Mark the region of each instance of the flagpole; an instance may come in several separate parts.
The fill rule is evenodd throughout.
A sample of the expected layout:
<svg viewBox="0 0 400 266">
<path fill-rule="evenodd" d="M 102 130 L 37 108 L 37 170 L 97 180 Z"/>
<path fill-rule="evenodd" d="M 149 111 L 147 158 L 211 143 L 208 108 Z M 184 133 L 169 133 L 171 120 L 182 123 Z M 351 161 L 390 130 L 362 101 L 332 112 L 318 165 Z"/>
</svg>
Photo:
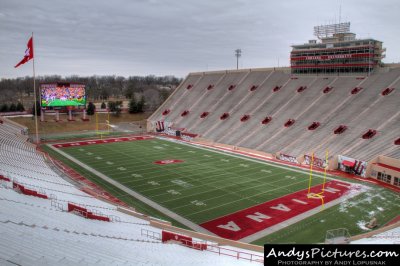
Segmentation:
<svg viewBox="0 0 400 266">
<path fill-rule="evenodd" d="M 32 63 L 33 69 L 33 78 L 34 96 L 34 108 L 35 126 L 36 142 L 37 144 L 39 143 L 38 128 L 38 124 L 37 113 L 38 115 L 37 108 L 37 97 L 36 92 L 35 75 L 35 54 L 32 59 L 33 59 L 33 65 Z M 33 31 L 32 33 L 32 46 L 33 44 Z"/>
</svg>

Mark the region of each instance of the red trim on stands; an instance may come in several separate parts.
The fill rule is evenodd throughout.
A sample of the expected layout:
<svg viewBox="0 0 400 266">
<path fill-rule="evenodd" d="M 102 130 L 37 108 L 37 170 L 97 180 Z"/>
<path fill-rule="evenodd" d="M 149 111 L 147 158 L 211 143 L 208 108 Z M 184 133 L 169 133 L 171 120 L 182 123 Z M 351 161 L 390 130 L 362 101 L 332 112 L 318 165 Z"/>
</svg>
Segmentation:
<svg viewBox="0 0 400 266">
<path fill-rule="evenodd" d="M 186 236 L 178 234 L 172 232 L 168 232 L 163 230 L 161 236 L 162 234 L 162 242 L 164 243 L 170 241 L 174 241 L 179 242 L 184 245 L 188 247 L 193 248 L 199 250 L 207 250 L 207 244 L 203 243 L 200 243 L 193 241 L 191 237 Z"/>
<path fill-rule="evenodd" d="M 0 175 L 0 180 L 2 180 L 10 182 L 11 180 L 8 178 L 2 175 Z"/>
<path fill-rule="evenodd" d="M 383 167 L 388 169 L 393 170 L 397 172 L 400 172 L 400 168 L 396 167 L 381 163 L 373 163 L 373 165 L 375 165 Z"/>
<path fill-rule="evenodd" d="M 291 65 L 291 68 L 317 68 L 319 69 L 331 67 L 349 67 L 366 66 L 373 66 L 377 64 L 360 63 L 358 64 L 315 64 L 295 65 Z"/>
<path fill-rule="evenodd" d="M 295 50 L 290 53 L 298 53 L 307 52 L 305 53 L 314 52 L 328 51 L 330 52 L 334 50 L 351 50 L 363 48 L 369 48 L 367 47 L 373 48 L 373 45 L 364 45 L 360 46 L 353 46 L 348 48 L 344 47 L 335 47 L 327 49 L 325 48 L 318 49 L 306 50 Z"/>
<path fill-rule="evenodd" d="M 185 132 L 181 132 L 181 136 L 186 136 L 194 138 L 198 136 L 198 134 L 191 133 Z"/>
<path fill-rule="evenodd" d="M 346 54 L 326 55 L 321 55 L 307 56 L 303 56 L 291 57 L 290 61 L 307 60 L 325 60 L 342 59 L 355 58 L 372 57 L 375 55 L 371 53 L 363 53 L 361 54 Z"/>
<path fill-rule="evenodd" d="M 13 188 L 14 190 L 18 190 L 23 194 L 27 195 L 41 198 L 46 199 L 48 199 L 47 195 L 43 194 L 40 193 L 34 190 L 29 189 L 22 185 L 15 182 L 13 182 Z"/>
<path fill-rule="evenodd" d="M 151 136 L 133 136 L 129 137 L 109 138 L 101 140 L 93 140 L 81 141 L 64 143 L 56 144 L 51 145 L 56 148 L 76 147 L 79 146 L 93 145 L 111 143 L 121 142 L 132 141 L 138 141 L 152 139 L 154 138 Z"/>
<path fill-rule="evenodd" d="M 92 219 L 97 220 L 110 222 L 111 221 L 109 217 L 105 216 L 102 216 L 95 214 L 87 209 L 78 205 L 74 204 L 68 202 L 68 212 L 76 212 L 84 217 L 88 219 Z"/>
</svg>

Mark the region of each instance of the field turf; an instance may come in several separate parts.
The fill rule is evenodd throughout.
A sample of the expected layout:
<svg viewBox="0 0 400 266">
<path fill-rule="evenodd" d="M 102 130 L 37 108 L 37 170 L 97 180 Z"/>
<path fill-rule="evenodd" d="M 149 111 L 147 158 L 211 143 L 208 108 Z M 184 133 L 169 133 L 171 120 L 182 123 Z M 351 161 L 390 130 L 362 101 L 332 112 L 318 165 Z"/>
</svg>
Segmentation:
<svg viewBox="0 0 400 266">
<path fill-rule="evenodd" d="M 250 207 L 307 188 L 309 176 L 307 172 L 300 173 L 289 168 L 271 165 L 255 160 L 247 159 L 179 143 L 158 139 L 131 141 L 62 148 L 62 151 L 72 156 L 80 161 L 135 191 L 189 220 L 196 224 L 200 224 Z M 277 242 L 319 242 L 327 230 L 342 227 L 348 227 L 351 233 L 363 233 L 357 224 L 360 219 L 368 220 L 368 214 L 372 211 L 379 212 L 376 206 L 368 206 L 361 211 L 357 211 L 351 218 L 341 219 L 340 217 L 350 217 L 343 210 L 343 206 L 339 205 L 319 213 L 318 222 L 318 235 L 312 230 L 307 233 L 308 239 L 304 239 L 304 227 L 312 222 L 306 220 L 291 226 L 290 235 L 284 233 L 285 228 L 260 241 Z M 396 208 L 390 202 L 384 206 L 389 213 L 384 219 L 389 220 L 395 216 Z M 158 164 L 154 162 L 166 160 L 180 160 L 181 162 L 166 164 Z M 313 185 L 322 183 L 322 178 L 313 177 Z M 387 191 L 390 201 L 396 200 L 396 194 Z M 361 203 L 366 196 L 360 195 L 354 200 Z M 324 213 L 335 219 L 324 218 Z M 354 207 L 349 199 L 349 208 Z M 256 244 L 262 244 L 259 240 Z"/>
</svg>

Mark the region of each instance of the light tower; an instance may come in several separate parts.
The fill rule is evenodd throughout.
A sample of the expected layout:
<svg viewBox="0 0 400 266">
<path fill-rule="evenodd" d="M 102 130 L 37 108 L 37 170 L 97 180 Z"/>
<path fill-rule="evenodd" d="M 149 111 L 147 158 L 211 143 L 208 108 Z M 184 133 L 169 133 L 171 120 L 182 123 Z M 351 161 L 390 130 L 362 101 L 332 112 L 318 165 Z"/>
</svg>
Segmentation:
<svg viewBox="0 0 400 266">
<path fill-rule="evenodd" d="M 235 51 L 235 55 L 237 59 L 237 70 L 238 68 L 239 57 L 241 57 L 242 50 L 240 49 L 236 49 Z"/>
</svg>

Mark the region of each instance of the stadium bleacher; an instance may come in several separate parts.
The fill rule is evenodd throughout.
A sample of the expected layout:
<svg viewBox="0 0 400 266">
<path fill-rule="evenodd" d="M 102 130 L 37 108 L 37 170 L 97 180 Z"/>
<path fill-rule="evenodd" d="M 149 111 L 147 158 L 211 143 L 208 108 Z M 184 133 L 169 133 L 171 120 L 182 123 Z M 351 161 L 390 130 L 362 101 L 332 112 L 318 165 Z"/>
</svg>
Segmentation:
<svg viewBox="0 0 400 266">
<path fill-rule="evenodd" d="M 152 123 L 159 121 L 168 121 L 178 128 L 184 128 L 184 132 L 194 133 L 205 139 L 220 143 L 258 150 L 273 154 L 280 152 L 297 157 L 314 151 L 317 157 L 323 157 L 327 147 L 332 155 L 346 155 L 366 162 L 381 154 L 400 159 L 400 152 L 394 143 L 397 138 L 400 121 L 399 100 L 400 68 L 394 68 L 364 76 L 308 76 L 293 76 L 284 70 L 274 69 L 264 69 L 195 73 L 189 74 L 170 99 L 148 119 Z M 334 134 L 334 130 L 341 125 L 345 125 L 347 129 L 341 135 Z M 365 139 L 361 138 L 371 129 L 376 131 L 375 136 Z M 307 129 L 315 121 L 321 124 L 313 130 Z M 289 127 L 283 126 L 290 118 L 296 122 Z M 170 108 L 171 114 L 162 116 L 161 111 Z M 190 110 L 189 114 L 184 117 L 179 116 L 184 110 Z M 219 119 L 223 113 L 230 113 L 225 119 Z M 261 123 L 267 117 L 272 117 L 267 124 Z M 214 84 L 213 90 L 207 90 L 208 84 Z M 244 115 L 249 116 L 245 123 L 241 121 Z M 186 89 L 187 84 L 193 84 L 190 90 Z M 358 88 L 355 94 L 354 88 Z"/>
</svg>

